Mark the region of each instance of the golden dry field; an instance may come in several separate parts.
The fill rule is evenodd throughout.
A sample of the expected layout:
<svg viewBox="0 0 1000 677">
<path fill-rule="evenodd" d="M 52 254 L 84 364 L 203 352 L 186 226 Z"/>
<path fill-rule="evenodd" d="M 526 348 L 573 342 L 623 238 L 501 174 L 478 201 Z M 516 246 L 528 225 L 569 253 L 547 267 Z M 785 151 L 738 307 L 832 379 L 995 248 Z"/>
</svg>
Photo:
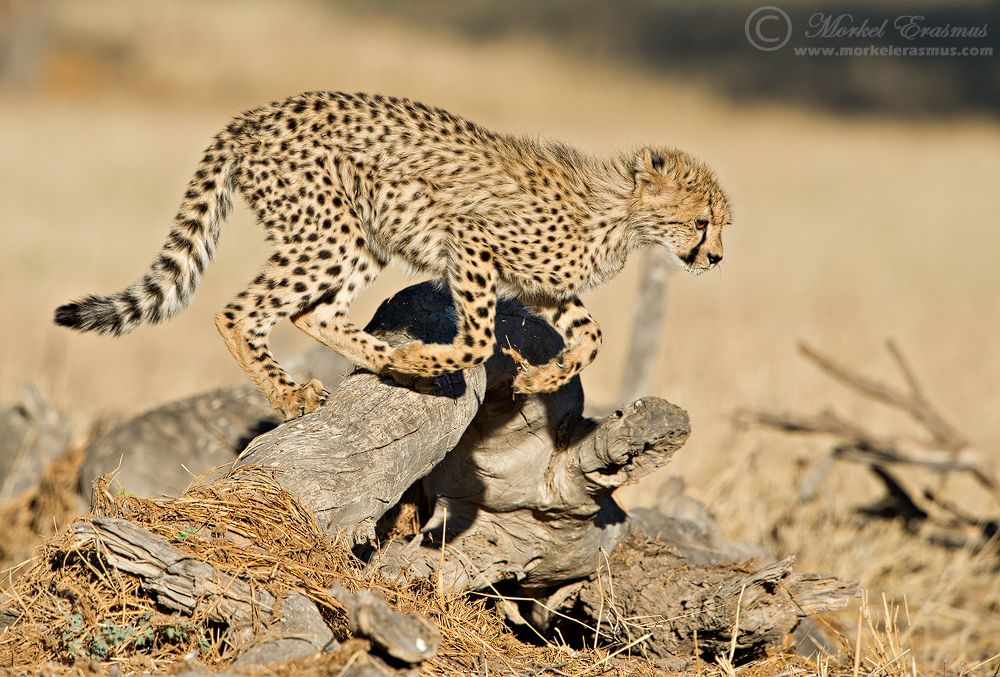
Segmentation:
<svg viewBox="0 0 1000 677">
<path fill-rule="evenodd" d="M 247 210 L 238 205 L 192 306 L 172 321 L 119 339 L 70 333 L 50 321 L 55 307 L 81 294 L 117 291 L 138 277 L 155 257 L 201 150 L 234 113 L 273 99 L 312 89 L 380 92 L 417 99 L 503 131 L 555 137 L 594 153 L 647 142 L 677 145 L 713 165 L 730 195 L 736 217 L 725 233 L 726 257 L 719 269 L 700 277 L 670 275 L 658 360 L 650 392 L 688 410 L 694 433 L 668 469 L 619 494 L 625 507 L 653 504 L 666 477 L 679 473 L 733 541 L 761 541 L 781 555 L 799 553 L 799 570 L 834 570 L 844 579 L 859 578 L 880 610 L 882 593 L 907 609 L 905 640 L 920 675 L 971 667 L 1000 652 L 1000 563 L 995 542 L 985 550 L 935 545 L 924 530 L 908 530 L 902 521 L 863 519 L 855 510 L 881 498 L 884 488 L 862 464 L 836 463 L 810 501 L 798 501 L 801 484 L 831 446 L 829 438 L 792 436 L 733 425 L 733 414 L 743 408 L 812 414 L 832 406 L 841 416 L 891 436 L 920 433 L 907 418 L 837 385 L 797 353 L 801 341 L 875 379 L 903 383 L 884 346 L 891 337 L 908 358 L 930 401 L 993 465 L 1000 462 L 1000 121 L 984 111 L 918 116 L 794 104 L 771 98 L 733 97 L 692 77 L 573 48 L 531 31 L 484 38 L 400 13 L 300 0 L 285 3 L 177 0 L 170 4 L 63 0 L 46 3 L 46 46 L 33 87 L 0 91 L 0 402 L 16 401 L 19 384 L 31 382 L 62 411 L 72 415 L 82 437 L 99 416 L 128 417 L 165 402 L 246 379 L 216 333 L 212 318 L 255 274 L 269 254 Z M 641 256 L 615 282 L 583 299 L 606 333 L 603 352 L 581 377 L 593 411 L 614 409 L 633 316 Z M 982 518 L 1000 519 L 1000 505 L 968 477 L 899 470 L 914 491 L 931 488 L 957 509 Z M 353 307 L 353 318 L 363 325 L 381 300 L 408 283 L 395 268 L 385 273 Z M 275 331 L 273 347 L 280 360 L 310 347 L 310 340 L 286 324 Z M 856 610 L 830 620 L 853 643 Z"/>
</svg>

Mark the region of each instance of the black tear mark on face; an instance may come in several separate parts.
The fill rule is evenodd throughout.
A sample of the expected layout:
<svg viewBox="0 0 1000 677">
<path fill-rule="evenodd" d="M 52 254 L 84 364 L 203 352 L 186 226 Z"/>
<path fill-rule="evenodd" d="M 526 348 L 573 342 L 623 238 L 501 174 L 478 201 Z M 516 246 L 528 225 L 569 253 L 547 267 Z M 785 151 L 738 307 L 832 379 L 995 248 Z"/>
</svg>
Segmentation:
<svg viewBox="0 0 1000 677">
<path fill-rule="evenodd" d="M 708 231 L 704 228 L 699 228 L 697 232 L 701 235 L 698 243 L 685 255 L 679 258 L 688 266 L 693 266 L 701 248 L 705 241 L 705 236 Z"/>
</svg>

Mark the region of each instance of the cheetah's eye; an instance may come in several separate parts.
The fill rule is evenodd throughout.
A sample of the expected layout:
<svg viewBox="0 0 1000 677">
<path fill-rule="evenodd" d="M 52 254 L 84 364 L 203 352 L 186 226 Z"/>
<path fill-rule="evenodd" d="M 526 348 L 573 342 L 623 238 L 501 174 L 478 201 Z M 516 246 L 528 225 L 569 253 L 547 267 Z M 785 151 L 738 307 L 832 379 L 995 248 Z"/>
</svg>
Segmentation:
<svg viewBox="0 0 1000 677">
<path fill-rule="evenodd" d="M 705 229 L 708 225 L 709 221 L 706 219 L 697 219 L 695 222 L 695 227 L 699 230 Z"/>
</svg>

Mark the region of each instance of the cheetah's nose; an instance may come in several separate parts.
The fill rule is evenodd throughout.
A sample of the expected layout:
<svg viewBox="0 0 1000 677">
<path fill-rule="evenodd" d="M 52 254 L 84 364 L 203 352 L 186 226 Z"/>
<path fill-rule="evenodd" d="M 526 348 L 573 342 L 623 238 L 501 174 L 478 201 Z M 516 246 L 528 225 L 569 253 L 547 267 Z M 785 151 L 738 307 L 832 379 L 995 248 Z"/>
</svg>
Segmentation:
<svg viewBox="0 0 1000 677">
<path fill-rule="evenodd" d="M 709 253 L 707 256 L 710 265 L 714 265 L 721 261 L 723 257 L 721 254 L 717 254 Z"/>
</svg>

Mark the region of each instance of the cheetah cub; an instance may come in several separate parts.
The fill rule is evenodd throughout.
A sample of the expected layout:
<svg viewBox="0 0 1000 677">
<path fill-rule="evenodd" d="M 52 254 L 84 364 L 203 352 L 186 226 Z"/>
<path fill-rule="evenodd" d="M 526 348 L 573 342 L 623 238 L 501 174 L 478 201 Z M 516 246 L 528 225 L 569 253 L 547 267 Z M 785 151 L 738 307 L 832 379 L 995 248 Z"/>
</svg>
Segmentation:
<svg viewBox="0 0 1000 677">
<path fill-rule="evenodd" d="M 549 364 L 524 364 L 512 387 L 518 393 L 555 391 L 596 358 L 602 333 L 577 296 L 617 275 L 630 252 L 643 244 L 665 245 L 681 266 L 697 275 L 722 260 L 721 230 L 731 220 L 726 198 L 710 168 L 682 151 L 647 147 L 604 158 L 593 158 L 565 145 L 492 132 L 447 112 L 404 99 L 374 95 L 317 92 L 300 95 L 243 113 L 213 139 L 188 187 L 162 251 L 142 278 L 116 295 L 87 297 L 56 309 L 55 323 L 80 330 L 122 335 L 146 322 L 161 323 L 187 306 L 214 252 L 237 190 L 255 213 L 275 250 L 261 274 L 215 318 L 228 349 L 273 406 L 290 419 L 317 409 L 328 394 L 317 379 L 298 386 L 270 354 L 267 338 L 274 324 L 287 316 L 300 330 L 361 366 L 381 374 L 431 377 L 478 365 L 493 354 L 497 295 L 517 298 L 552 325 L 564 339 L 564 348 Z M 413 269 L 446 278 L 453 294 L 458 334 L 451 345 L 411 343 L 394 349 L 348 321 L 348 307 L 394 256 Z"/>
</svg>

